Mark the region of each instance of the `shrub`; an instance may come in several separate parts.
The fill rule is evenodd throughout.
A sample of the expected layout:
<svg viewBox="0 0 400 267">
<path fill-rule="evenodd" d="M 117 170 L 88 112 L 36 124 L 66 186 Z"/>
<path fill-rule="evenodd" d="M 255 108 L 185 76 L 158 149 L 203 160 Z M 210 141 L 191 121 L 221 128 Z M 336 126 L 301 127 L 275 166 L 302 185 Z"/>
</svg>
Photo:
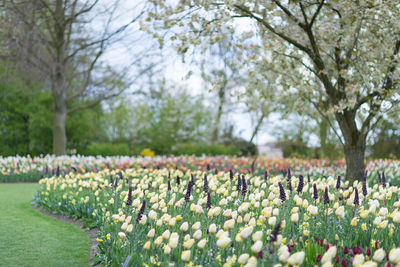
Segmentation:
<svg viewBox="0 0 400 267">
<path fill-rule="evenodd" d="M 179 144 L 175 147 L 173 149 L 173 154 L 176 155 L 193 155 L 197 156 L 206 155 L 212 156 L 219 155 L 239 155 L 241 151 L 240 150 L 240 149 L 234 146 L 230 145 L 229 146 L 220 144 L 191 144 L 186 143 L 182 144 Z"/>
<path fill-rule="evenodd" d="M 227 146 L 233 146 L 239 149 L 241 154 L 241 155 L 245 156 L 256 155 L 258 154 L 257 146 L 253 143 L 246 140 L 242 138 L 234 137 L 231 137 L 223 139 L 222 143 Z"/>
<path fill-rule="evenodd" d="M 99 155 L 104 156 L 109 156 L 126 155 L 130 155 L 130 151 L 128 145 L 123 143 L 118 144 L 106 143 L 99 143 L 95 142 L 90 144 L 87 148 L 86 155 L 91 155 L 95 156 Z"/>
</svg>

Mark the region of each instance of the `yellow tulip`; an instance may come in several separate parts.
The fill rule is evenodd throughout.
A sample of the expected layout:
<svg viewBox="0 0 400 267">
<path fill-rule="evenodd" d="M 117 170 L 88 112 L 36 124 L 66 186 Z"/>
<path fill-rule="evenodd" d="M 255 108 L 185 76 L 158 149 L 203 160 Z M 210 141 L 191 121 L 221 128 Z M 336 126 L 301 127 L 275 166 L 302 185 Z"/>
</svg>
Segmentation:
<svg viewBox="0 0 400 267">
<path fill-rule="evenodd" d="M 216 241 L 218 242 L 216 243 L 219 248 L 224 248 L 230 244 L 231 240 L 229 237 L 225 236 L 220 239 Z"/>
<path fill-rule="evenodd" d="M 196 222 L 196 223 L 192 225 L 192 229 L 195 231 L 199 229 L 200 229 L 201 224 L 199 223 L 201 222 Z"/>
<path fill-rule="evenodd" d="M 191 248 L 195 242 L 195 240 L 193 239 L 189 239 L 185 241 L 184 240 L 183 247 L 186 249 L 191 249 Z"/>
<path fill-rule="evenodd" d="M 148 241 L 144 244 L 143 248 L 146 250 L 149 250 L 150 249 L 150 245 L 151 245 L 150 241 Z"/>
<path fill-rule="evenodd" d="M 385 220 L 381 222 L 378 226 L 378 228 L 385 229 L 386 228 L 388 224 L 388 220 Z"/>
<path fill-rule="evenodd" d="M 180 229 L 182 232 L 186 232 L 188 230 L 189 226 L 188 222 L 184 222 L 180 227 Z"/>
<path fill-rule="evenodd" d="M 262 239 L 263 235 L 263 231 L 259 231 L 255 232 L 252 236 L 252 240 L 255 242 Z"/>
<path fill-rule="evenodd" d="M 184 261 L 188 261 L 190 260 L 191 252 L 190 250 L 186 250 L 182 252 L 181 256 L 181 260 Z"/>
<path fill-rule="evenodd" d="M 251 248 L 251 251 L 254 253 L 259 253 L 257 252 L 261 251 L 263 245 L 262 241 L 259 240 L 255 242 Z"/>
<path fill-rule="evenodd" d="M 171 253 L 171 247 L 168 245 L 167 244 L 164 248 L 164 252 L 167 256 L 168 255 Z"/>
<path fill-rule="evenodd" d="M 355 216 L 351 221 L 350 225 L 351 223 L 351 226 L 357 226 L 358 220 L 357 216 L 356 218 Z"/>
<path fill-rule="evenodd" d="M 249 237 L 251 234 L 253 230 L 253 227 L 249 226 L 249 227 L 244 228 L 240 233 L 241 238 L 245 239 Z"/>
<path fill-rule="evenodd" d="M 200 249 L 204 248 L 207 242 L 207 239 L 203 239 L 199 241 L 197 245 L 199 249 L 200 247 Z"/>
<path fill-rule="evenodd" d="M 179 242 L 179 238 L 170 238 L 168 245 L 170 248 L 176 248 Z"/>
<path fill-rule="evenodd" d="M 209 233 L 215 233 L 217 228 L 215 224 L 211 224 L 209 227 Z"/>
<path fill-rule="evenodd" d="M 305 252 L 301 251 L 302 252 L 297 252 L 293 254 L 288 258 L 287 262 L 291 265 L 301 265 L 303 263 L 305 256 Z"/>
<path fill-rule="evenodd" d="M 163 238 L 164 237 L 160 236 L 156 238 L 154 242 L 155 245 L 158 246 L 162 243 L 163 239 Z"/>
<path fill-rule="evenodd" d="M 358 254 L 354 256 L 353 262 L 353 266 L 355 266 L 360 265 L 364 263 L 364 256 L 362 254 Z"/>
<path fill-rule="evenodd" d="M 127 237 L 126 236 L 124 232 L 119 232 L 118 234 L 119 238 L 123 239 Z"/>
<path fill-rule="evenodd" d="M 238 259 L 238 263 L 241 264 L 246 264 L 249 258 L 249 254 L 245 254 L 247 253 L 240 255 Z"/>
<path fill-rule="evenodd" d="M 224 223 L 223 228 L 225 230 L 233 229 L 233 228 L 235 224 L 235 220 L 233 219 L 229 219 L 231 220 L 228 220 Z"/>
<path fill-rule="evenodd" d="M 202 231 L 200 229 L 196 231 L 193 235 L 194 239 L 198 240 L 201 239 L 202 235 Z"/>
<path fill-rule="evenodd" d="M 155 233 L 155 229 L 153 228 L 148 232 L 147 237 L 150 238 L 154 237 Z"/>
<path fill-rule="evenodd" d="M 389 261 L 395 264 L 396 264 L 400 263 L 400 248 L 396 248 L 392 249 L 389 253 Z"/>
<path fill-rule="evenodd" d="M 373 256 L 373 260 L 377 262 L 381 262 L 384 259 L 385 255 L 385 251 L 381 248 L 377 250 L 376 250 Z"/>
<path fill-rule="evenodd" d="M 290 218 L 293 223 L 297 223 L 299 219 L 299 217 L 298 213 L 293 213 L 295 214 L 292 214 Z"/>
<path fill-rule="evenodd" d="M 393 222 L 398 223 L 400 223 L 400 212 L 397 212 L 393 217 Z"/>
</svg>

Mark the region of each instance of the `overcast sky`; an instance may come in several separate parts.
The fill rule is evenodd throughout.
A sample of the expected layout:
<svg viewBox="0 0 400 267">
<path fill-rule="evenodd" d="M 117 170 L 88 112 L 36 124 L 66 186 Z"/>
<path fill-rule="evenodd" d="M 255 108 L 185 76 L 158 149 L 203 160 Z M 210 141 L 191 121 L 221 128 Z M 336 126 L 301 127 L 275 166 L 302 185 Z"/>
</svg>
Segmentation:
<svg viewBox="0 0 400 267">
<path fill-rule="evenodd" d="M 215 97 L 215 93 L 210 93 L 205 90 L 205 83 L 203 83 L 198 71 L 196 73 L 196 67 L 188 63 L 183 63 L 182 58 L 175 53 L 174 49 L 167 44 L 162 53 L 164 62 L 161 75 L 176 84 L 184 86 L 190 90 L 193 94 L 197 94 L 201 93 L 210 98 Z M 142 40 L 132 46 L 129 38 L 113 46 L 105 55 L 105 60 L 112 65 L 120 67 L 130 63 L 135 55 L 134 51 L 138 51 L 145 50 L 149 47 L 156 52 L 159 52 L 157 46 L 156 41 L 148 38 L 138 38 Z M 234 134 L 248 140 L 250 139 L 255 122 L 253 122 L 249 114 L 244 112 L 244 108 L 239 107 L 229 114 L 224 118 L 235 124 Z M 276 126 L 282 126 L 286 122 L 279 119 L 279 114 L 274 114 L 266 119 L 263 126 L 254 140 L 256 144 L 261 145 L 267 143 L 276 141 L 277 138 L 272 135 L 273 133 L 272 129 Z M 130 1 L 124 0 L 122 3 L 123 9 L 119 15 L 119 19 L 118 23 L 123 24 L 130 20 L 134 13 L 139 9 L 135 7 L 138 1 Z M 138 25 L 132 27 L 127 33 L 132 36 L 138 34 Z M 194 71 L 188 80 L 186 77 L 189 71 Z M 134 86 L 131 91 L 135 90 Z M 136 71 L 133 68 L 132 72 Z M 238 27 L 242 27 L 240 24 Z"/>
</svg>

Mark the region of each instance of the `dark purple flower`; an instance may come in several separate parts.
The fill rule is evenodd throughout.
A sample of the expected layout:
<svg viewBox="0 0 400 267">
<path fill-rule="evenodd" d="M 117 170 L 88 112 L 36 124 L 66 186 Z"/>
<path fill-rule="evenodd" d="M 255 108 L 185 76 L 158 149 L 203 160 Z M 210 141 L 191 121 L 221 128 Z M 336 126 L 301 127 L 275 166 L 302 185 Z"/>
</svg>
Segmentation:
<svg viewBox="0 0 400 267">
<path fill-rule="evenodd" d="M 358 190 L 359 189 L 355 188 L 355 192 L 354 201 L 353 200 L 354 205 L 359 205 L 359 197 Z"/>
<path fill-rule="evenodd" d="M 208 192 L 208 181 L 207 176 L 205 173 L 204 178 L 203 191 L 206 192 Z"/>
<path fill-rule="evenodd" d="M 206 206 L 208 210 L 211 208 L 211 199 L 210 192 L 208 192 L 207 195 L 207 201 Z"/>
<path fill-rule="evenodd" d="M 336 189 L 339 189 L 341 184 L 341 177 L 339 174 L 337 178 Z"/>
<path fill-rule="evenodd" d="M 342 259 L 341 263 L 342 267 L 348 267 L 348 265 L 346 259 Z"/>
<path fill-rule="evenodd" d="M 128 197 L 126 203 L 127 207 L 128 206 L 132 205 L 132 186 L 129 186 Z"/>
<path fill-rule="evenodd" d="M 366 195 L 367 197 L 368 192 L 367 191 L 367 185 L 366 181 L 363 181 L 362 186 L 362 190 L 364 198 Z"/>
<path fill-rule="evenodd" d="M 318 198 L 318 191 L 316 185 L 317 184 L 313 184 L 313 197 L 316 201 Z"/>
<path fill-rule="evenodd" d="M 278 236 L 281 225 L 281 221 L 277 223 L 273 230 L 271 234 L 270 241 L 270 242 L 274 242 L 277 241 L 277 236 Z"/>
<path fill-rule="evenodd" d="M 241 186 L 242 180 L 240 176 L 240 174 L 238 174 L 237 190 L 239 193 L 241 190 Z"/>
<path fill-rule="evenodd" d="M 383 170 L 382 173 L 382 183 L 383 187 L 386 187 L 386 178 Z"/>
<path fill-rule="evenodd" d="M 344 247 L 344 252 L 343 252 L 345 255 L 349 253 L 349 250 L 347 246 Z"/>
<path fill-rule="evenodd" d="M 193 183 L 192 185 L 192 180 L 190 180 L 188 184 L 187 189 L 185 196 L 185 201 L 188 202 L 189 202 L 191 194 Z"/>
<path fill-rule="evenodd" d="M 136 219 L 136 222 L 139 222 L 141 220 L 142 216 L 143 215 L 145 210 L 146 200 L 144 199 L 143 201 L 140 209 Z"/>
<path fill-rule="evenodd" d="M 263 257 L 263 251 L 262 250 L 258 252 L 257 257 L 257 258 L 262 259 Z"/>
<path fill-rule="evenodd" d="M 280 198 L 283 203 L 286 199 L 286 194 L 282 185 L 281 182 L 278 182 L 279 187 L 280 197 Z"/>
<path fill-rule="evenodd" d="M 243 199 L 245 198 L 247 191 L 247 183 L 245 179 L 245 177 L 246 176 L 242 175 L 242 191 Z"/>
<path fill-rule="evenodd" d="M 363 251 L 361 247 L 355 247 L 357 246 L 353 247 L 353 251 L 355 255 L 359 254 L 363 254 Z"/>
<path fill-rule="evenodd" d="M 299 178 L 299 183 L 297 188 L 297 192 L 300 193 L 302 192 L 304 184 L 304 179 L 303 175 L 300 175 Z"/>
<path fill-rule="evenodd" d="M 330 203 L 330 201 L 328 191 L 328 187 L 325 188 L 324 199 L 324 204 L 326 205 Z"/>
<path fill-rule="evenodd" d="M 318 254 L 316 260 L 318 264 L 321 260 L 322 258 L 322 255 L 320 254 Z"/>
<path fill-rule="evenodd" d="M 288 171 L 287 174 L 288 172 L 287 179 L 287 185 L 289 190 L 292 191 L 291 177 L 291 173 L 289 168 L 288 167 Z"/>
</svg>

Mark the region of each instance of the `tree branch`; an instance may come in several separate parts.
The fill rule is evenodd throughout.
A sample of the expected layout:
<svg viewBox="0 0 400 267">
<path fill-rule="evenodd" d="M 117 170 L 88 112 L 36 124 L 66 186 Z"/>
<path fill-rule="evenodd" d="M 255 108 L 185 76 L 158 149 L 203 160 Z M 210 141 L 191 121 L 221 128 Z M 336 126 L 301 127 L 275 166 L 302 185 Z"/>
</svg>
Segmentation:
<svg viewBox="0 0 400 267">
<path fill-rule="evenodd" d="M 316 11 L 313 16 L 310 22 L 309 26 L 311 29 L 316 19 L 319 14 L 320 10 L 321 10 L 323 5 L 324 5 L 324 0 L 322 0 L 318 6 Z"/>
<path fill-rule="evenodd" d="M 243 6 L 239 5 L 235 5 L 235 8 L 246 14 L 260 23 L 264 26 L 270 31 L 276 35 L 277 35 L 289 43 L 293 45 L 299 49 L 307 53 L 308 54 L 312 54 L 311 50 L 293 39 L 279 32 L 266 21 L 263 19 L 254 14 L 250 10 Z"/>
</svg>

